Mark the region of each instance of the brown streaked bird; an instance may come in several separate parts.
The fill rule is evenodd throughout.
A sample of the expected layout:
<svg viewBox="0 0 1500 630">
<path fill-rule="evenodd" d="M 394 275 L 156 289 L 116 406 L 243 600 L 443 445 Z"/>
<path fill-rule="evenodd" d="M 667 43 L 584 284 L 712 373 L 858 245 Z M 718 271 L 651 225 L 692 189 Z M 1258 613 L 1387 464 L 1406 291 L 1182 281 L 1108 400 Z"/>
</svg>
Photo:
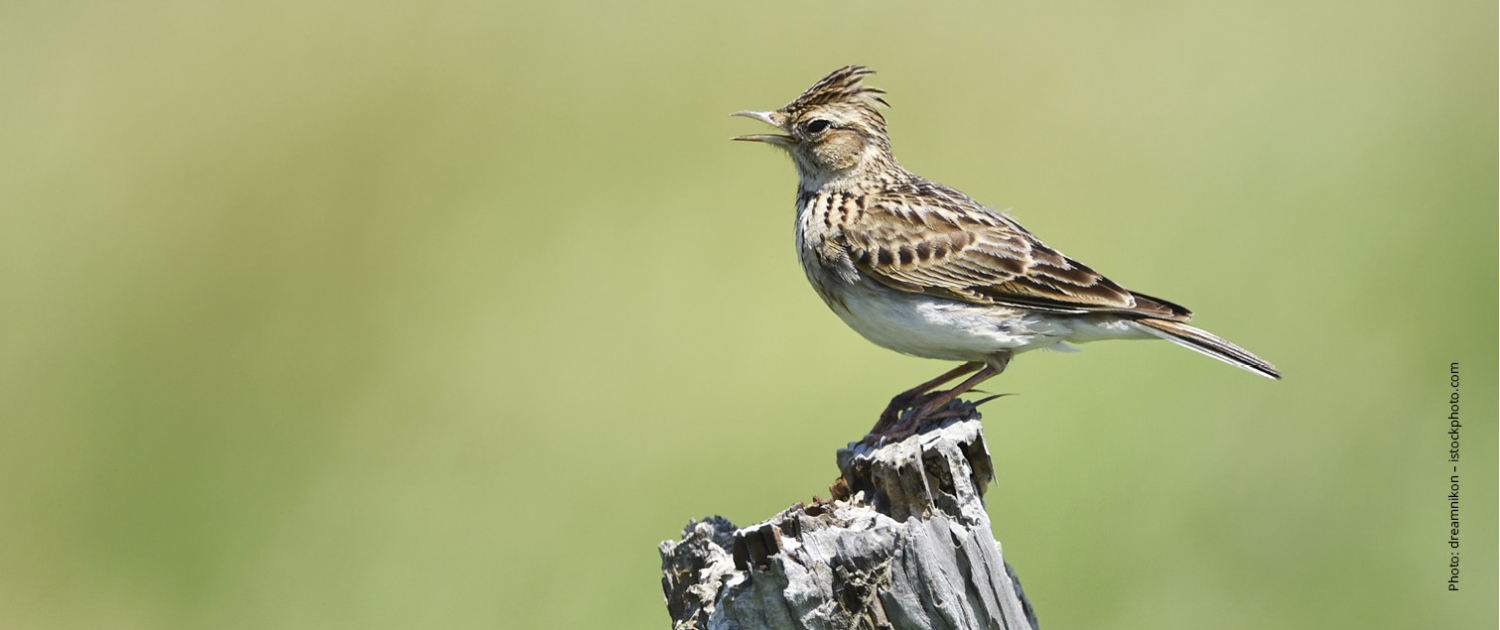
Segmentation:
<svg viewBox="0 0 1500 630">
<path fill-rule="evenodd" d="M 792 157 L 800 180 L 795 211 L 798 258 L 817 293 L 844 322 L 876 345 L 919 357 L 966 362 L 947 373 L 896 396 L 872 431 L 873 436 L 904 437 L 958 396 L 1003 371 L 1016 353 L 1041 348 L 1072 350 L 1068 344 L 1105 339 L 1163 339 L 1268 378 L 1281 378 L 1274 366 L 1226 340 L 1188 324 L 1192 312 L 1182 306 L 1127 289 L 1043 243 L 1008 215 L 984 206 L 960 192 L 910 173 L 893 158 L 884 118 L 875 105 L 886 105 L 881 91 L 861 83 L 872 71 L 862 66 L 845 66 L 824 77 L 786 106 L 774 111 L 741 111 L 732 115 L 754 118 L 779 128 L 784 134 L 746 135 L 733 140 L 764 142 L 783 149 Z M 972 371 L 968 378 L 947 391 L 931 391 Z"/>
</svg>

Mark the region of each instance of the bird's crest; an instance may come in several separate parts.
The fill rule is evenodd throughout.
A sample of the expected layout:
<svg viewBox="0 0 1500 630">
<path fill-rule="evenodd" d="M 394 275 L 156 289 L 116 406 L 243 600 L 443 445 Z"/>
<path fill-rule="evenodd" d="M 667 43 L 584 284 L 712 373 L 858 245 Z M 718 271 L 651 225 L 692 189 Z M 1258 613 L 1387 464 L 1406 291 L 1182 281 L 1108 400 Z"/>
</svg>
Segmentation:
<svg viewBox="0 0 1500 630">
<path fill-rule="evenodd" d="M 860 65 L 849 65 L 834 71 L 817 82 L 784 108 L 784 111 L 793 116 L 814 107 L 836 103 L 843 103 L 856 106 L 866 110 L 883 122 L 883 118 L 875 108 L 873 103 L 890 106 L 882 97 L 884 90 L 863 85 L 862 79 L 876 72 Z"/>
</svg>

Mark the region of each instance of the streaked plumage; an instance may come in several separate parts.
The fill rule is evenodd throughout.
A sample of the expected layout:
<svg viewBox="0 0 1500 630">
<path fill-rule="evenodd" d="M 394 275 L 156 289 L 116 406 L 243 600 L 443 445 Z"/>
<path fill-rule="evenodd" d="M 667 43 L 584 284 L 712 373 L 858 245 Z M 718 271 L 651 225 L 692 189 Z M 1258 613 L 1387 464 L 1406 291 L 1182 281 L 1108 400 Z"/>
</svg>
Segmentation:
<svg viewBox="0 0 1500 630">
<path fill-rule="evenodd" d="M 845 322 L 876 345 L 922 357 L 971 362 L 962 369 L 896 397 L 876 430 L 890 429 L 902 408 L 926 403 L 902 425 L 909 433 L 915 423 L 975 384 L 1002 371 L 1014 353 L 1039 348 L 1068 349 L 1067 343 L 1119 338 L 1162 338 L 1264 376 L 1280 378 L 1275 367 L 1225 340 L 1186 324 L 1193 313 L 1176 304 L 1127 289 L 1049 247 L 1006 214 L 983 206 L 962 193 L 905 171 L 891 153 L 885 121 L 875 104 L 884 105 L 883 91 L 865 86 L 861 80 L 873 72 L 861 66 L 847 66 L 823 78 L 787 106 L 772 112 L 738 112 L 781 128 L 788 135 L 758 135 L 735 138 L 769 143 L 785 149 L 795 161 L 800 180 L 796 208 L 799 259 L 816 291 Z M 974 369 L 980 372 L 949 392 L 927 395 L 926 390 Z"/>
</svg>

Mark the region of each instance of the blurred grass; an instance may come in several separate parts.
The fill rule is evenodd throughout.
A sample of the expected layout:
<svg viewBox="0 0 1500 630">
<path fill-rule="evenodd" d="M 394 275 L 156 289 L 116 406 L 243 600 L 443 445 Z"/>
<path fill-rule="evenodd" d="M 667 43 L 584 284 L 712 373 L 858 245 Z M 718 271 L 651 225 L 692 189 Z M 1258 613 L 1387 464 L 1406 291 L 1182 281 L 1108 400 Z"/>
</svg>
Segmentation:
<svg viewBox="0 0 1500 630">
<path fill-rule="evenodd" d="M 945 367 L 874 348 L 843 327 L 806 288 L 791 248 L 793 171 L 784 157 L 723 141 L 751 127 L 727 112 L 779 106 L 834 66 L 864 62 L 890 92 L 893 141 L 906 166 L 1014 213 L 1051 243 L 1132 287 L 1188 304 L 1208 327 L 1275 361 L 1288 380 L 1270 384 L 1164 344 L 1097 344 L 1081 355 L 1026 354 L 993 388 L 1023 394 L 986 407 L 1000 483 L 990 497 L 997 530 L 1048 627 L 1382 628 L 1495 626 L 1496 12 L 1492 3 L 1291 3 L 773 4 L 196 3 L 13 3 L 0 8 L 0 295 L 0 628 L 663 627 L 655 547 L 690 518 L 717 513 L 748 524 L 825 488 L 835 447 L 861 434 L 890 394 Z M 1443 593 L 1445 365 L 1464 363 L 1466 592 Z"/>
</svg>

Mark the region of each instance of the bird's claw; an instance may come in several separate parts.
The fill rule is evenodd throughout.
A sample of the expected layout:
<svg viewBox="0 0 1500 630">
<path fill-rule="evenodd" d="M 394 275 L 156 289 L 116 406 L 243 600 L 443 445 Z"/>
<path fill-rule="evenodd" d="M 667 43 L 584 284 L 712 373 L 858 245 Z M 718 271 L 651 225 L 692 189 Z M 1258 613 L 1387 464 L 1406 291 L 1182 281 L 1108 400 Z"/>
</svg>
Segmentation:
<svg viewBox="0 0 1500 630">
<path fill-rule="evenodd" d="M 883 413 L 875 428 L 862 440 L 862 444 L 877 447 L 885 443 L 900 440 L 917 433 L 922 425 L 932 421 L 971 416 L 978 406 L 1001 397 L 1013 395 L 1008 393 L 996 394 L 974 401 L 955 399 L 945 406 L 925 414 L 921 413 L 926 403 L 939 396 L 943 392 L 930 392 L 919 396 L 898 395 Z M 896 407 L 897 399 L 911 399 L 904 407 Z"/>
</svg>

